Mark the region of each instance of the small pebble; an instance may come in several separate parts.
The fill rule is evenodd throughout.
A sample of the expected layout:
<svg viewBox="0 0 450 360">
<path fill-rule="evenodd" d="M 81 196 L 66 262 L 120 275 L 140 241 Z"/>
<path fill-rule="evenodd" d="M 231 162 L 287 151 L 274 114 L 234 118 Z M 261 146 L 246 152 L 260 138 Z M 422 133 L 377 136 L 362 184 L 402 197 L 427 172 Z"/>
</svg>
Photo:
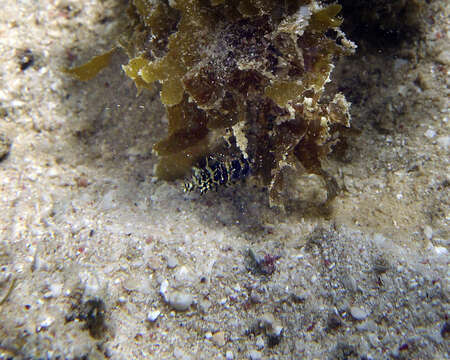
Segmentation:
<svg viewBox="0 0 450 360">
<path fill-rule="evenodd" d="M 273 315 L 269 313 L 267 313 L 262 316 L 261 321 L 261 325 L 266 331 L 267 335 L 272 336 L 281 336 L 281 331 L 282 333 L 283 328 L 280 323 L 276 320 L 275 319 Z"/>
<path fill-rule="evenodd" d="M 369 315 L 367 311 L 361 308 L 357 307 L 351 307 L 350 310 L 350 312 L 353 318 L 357 320 L 363 320 L 367 318 L 368 316 Z"/>
<path fill-rule="evenodd" d="M 223 298 L 219 300 L 219 304 L 221 305 L 225 305 L 227 302 L 227 298 Z"/>
<path fill-rule="evenodd" d="M 178 261 L 176 257 L 172 256 L 168 256 L 167 261 L 167 266 L 172 269 L 173 268 L 174 268 L 178 265 Z"/>
<path fill-rule="evenodd" d="M 356 329 L 361 332 L 368 331 L 375 333 L 377 332 L 378 328 L 378 327 L 375 322 L 371 320 L 367 320 L 367 321 L 360 324 L 356 325 Z"/>
<path fill-rule="evenodd" d="M 116 207 L 116 203 L 117 191 L 114 190 L 110 190 L 104 195 L 100 201 L 99 208 L 103 211 L 107 211 L 112 209 Z"/>
<path fill-rule="evenodd" d="M 181 266 L 175 271 L 174 278 L 177 283 L 181 285 L 181 284 L 184 285 L 195 282 L 196 278 L 197 278 L 193 271 L 189 268 L 185 266 Z"/>
<path fill-rule="evenodd" d="M 128 291 L 137 291 L 141 283 L 141 279 L 136 277 L 128 277 L 123 283 L 123 287 Z"/>
<path fill-rule="evenodd" d="M 198 303 L 198 310 L 203 313 L 206 314 L 209 310 L 211 306 L 211 302 L 207 300 L 200 300 Z"/>
<path fill-rule="evenodd" d="M 127 300 L 126 298 L 121 296 L 121 298 L 120 296 L 117 300 L 119 304 L 124 304 L 128 301 Z"/>
<path fill-rule="evenodd" d="M 261 318 L 261 326 L 267 329 L 267 328 L 271 328 L 275 321 L 274 316 L 270 313 L 265 313 Z"/>
<path fill-rule="evenodd" d="M 424 230 L 423 229 L 425 237 L 429 240 L 431 240 L 433 235 L 433 230 L 430 225 L 425 225 Z"/>
<path fill-rule="evenodd" d="M 105 280 L 103 276 L 98 276 L 90 271 L 86 270 L 79 273 L 78 274 L 80 281 L 84 286 L 84 297 L 90 297 L 94 298 L 99 297 L 103 290 L 105 285 Z"/>
<path fill-rule="evenodd" d="M 232 351 L 228 350 L 226 353 L 226 360 L 234 360 L 234 356 Z"/>
<path fill-rule="evenodd" d="M 250 301 L 251 299 L 252 303 L 257 304 L 262 302 L 262 298 L 260 294 L 254 290 L 253 289 L 250 296 Z"/>
<path fill-rule="evenodd" d="M 193 302 L 193 296 L 187 293 L 179 292 L 177 291 L 169 295 L 168 300 L 169 305 L 171 305 L 175 310 L 180 311 L 187 311 Z"/>
<path fill-rule="evenodd" d="M 0 286 L 2 287 L 8 282 L 9 282 L 12 277 L 12 274 L 8 272 L 0 272 Z"/>
<path fill-rule="evenodd" d="M 39 332 L 47 329 L 53 324 L 54 320 L 52 317 L 47 317 L 40 323 L 36 330 Z"/>
<path fill-rule="evenodd" d="M 442 64 L 445 65 L 450 65 L 450 50 L 443 50 L 437 55 L 436 60 Z"/>
<path fill-rule="evenodd" d="M 374 242 L 377 246 L 383 247 L 386 246 L 387 239 L 381 234 L 380 233 L 376 233 L 373 238 Z"/>
<path fill-rule="evenodd" d="M 277 319 L 276 321 L 274 317 L 271 313 L 265 313 L 260 320 L 260 327 L 264 328 L 268 339 L 268 343 L 270 347 L 274 346 L 279 344 L 281 340 L 283 328 Z"/>
<path fill-rule="evenodd" d="M 440 329 L 436 328 L 432 328 L 434 329 L 429 329 L 423 334 L 426 339 L 428 339 L 438 345 L 443 343 L 444 341 L 443 337 L 442 337 Z"/>
<path fill-rule="evenodd" d="M 180 360 L 189 360 L 192 358 L 183 352 L 185 351 L 181 350 L 183 349 L 175 348 L 173 354 L 175 358 L 175 359 Z"/>
<path fill-rule="evenodd" d="M 435 246 L 433 247 L 434 249 L 434 253 L 435 251 L 436 255 L 440 256 L 444 255 L 447 256 L 448 252 L 447 248 L 442 246 Z"/>
<path fill-rule="evenodd" d="M 345 288 L 350 291 L 355 292 L 357 291 L 357 285 L 356 281 L 352 275 L 348 274 L 347 275 L 343 277 L 342 282 Z"/>
<path fill-rule="evenodd" d="M 450 146 L 450 136 L 442 136 L 437 139 L 437 143 L 442 147 L 446 149 L 448 149 Z"/>
<path fill-rule="evenodd" d="M 262 356 L 260 352 L 255 350 L 253 350 L 249 352 L 249 359 L 252 360 L 261 360 L 262 358 Z"/>
<path fill-rule="evenodd" d="M 222 347 L 226 344 L 225 335 L 223 331 L 218 331 L 220 332 L 216 332 L 212 337 L 212 340 L 216 346 L 221 347 Z"/>
<path fill-rule="evenodd" d="M 150 269 L 154 271 L 159 270 L 161 266 L 161 262 L 159 258 L 156 256 L 149 256 L 147 260 L 147 265 Z"/>
<path fill-rule="evenodd" d="M 398 89 L 398 93 L 403 96 L 406 96 L 408 91 L 408 90 L 407 86 L 401 85 L 399 85 L 397 89 Z"/>
<path fill-rule="evenodd" d="M 424 133 L 425 137 L 428 137 L 426 138 L 431 139 L 435 137 L 436 135 L 436 131 L 432 130 L 433 129 L 429 129 Z"/>
<path fill-rule="evenodd" d="M 410 62 L 409 61 L 405 59 L 399 58 L 395 60 L 394 65 L 394 69 L 397 70 L 406 65 Z"/>
<path fill-rule="evenodd" d="M 59 297 L 61 295 L 63 286 L 62 284 L 51 284 L 49 287 L 49 291 L 44 294 L 43 297 L 46 299 Z"/>
<path fill-rule="evenodd" d="M 51 167 L 47 172 L 47 176 L 51 178 L 54 178 L 58 176 L 59 175 L 59 171 L 55 167 Z"/>
<path fill-rule="evenodd" d="M 301 303 L 307 300 L 309 296 L 309 293 L 304 291 L 299 291 L 291 293 L 291 297 L 293 301 L 297 303 Z"/>
<path fill-rule="evenodd" d="M 147 316 L 147 320 L 150 322 L 155 322 L 160 315 L 162 313 L 158 310 L 153 310 L 155 311 L 150 311 Z"/>
<path fill-rule="evenodd" d="M 277 321 L 268 332 L 268 335 L 274 337 L 280 337 L 282 333 L 283 329 L 283 328 Z"/>
<path fill-rule="evenodd" d="M 264 340 L 260 335 L 256 340 L 256 345 L 255 343 L 256 347 L 260 350 L 263 349 L 265 345 Z"/>
<path fill-rule="evenodd" d="M 163 280 L 161 283 L 160 287 L 160 291 L 159 291 L 164 300 L 164 301 L 168 302 L 168 298 L 167 296 L 169 284 L 167 280 Z"/>
<path fill-rule="evenodd" d="M 367 340 L 368 338 L 369 342 L 373 348 L 379 348 L 381 344 L 376 334 L 374 333 L 368 333 L 367 336 Z"/>
</svg>

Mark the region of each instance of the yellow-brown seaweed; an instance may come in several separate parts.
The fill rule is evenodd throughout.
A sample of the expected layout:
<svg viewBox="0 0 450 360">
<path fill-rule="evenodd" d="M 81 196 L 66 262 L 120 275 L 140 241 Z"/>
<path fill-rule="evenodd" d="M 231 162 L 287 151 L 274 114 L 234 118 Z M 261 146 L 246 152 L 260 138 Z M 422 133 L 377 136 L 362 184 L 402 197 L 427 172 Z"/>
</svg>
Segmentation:
<svg viewBox="0 0 450 360">
<path fill-rule="evenodd" d="M 161 101 L 167 108 L 169 123 L 168 136 L 155 145 L 154 150 L 160 156 L 155 175 L 162 179 L 171 180 L 188 175 L 193 165 L 203 157 L 210 155 L 225 157 L 230 153 L 239 153 L 250 160 L 253 174 L 268 186 L 271 204 L 282 205 L 278 195 L 282 186 L 282 168 L 300 164 L 309 173 L 323 174 L 320 162 L 331 150 L 340 128 L 349 126 L 349 105 L 340 93 L 328 104 L 321 102 L 325 86 L 330 80 L 334 59 L 338 56 L 352 52 L 355 47 L 338 28 L 343 22 L 338 16 L 342 6 L 335 4 L 324 6 L 314 0 L 171 0 L 134 0 L 129 11 L 131 18 L 128 40 L 124 45 L 131 59 L 124 69 L 127 75 L 135 81 L 138 87 L 144 87 L 156 82 L 161 83 Z"/>
<path fill-rule="evenodd" d="M 115 49 L 113 49 L 105 53 L 97 56 L 96 56 L 86 63 L 80 66 L 73 68 L 68 69 L 64 69 L 64 73 L 65 72 L 70 75 L 79 80 L 83 81 L 87 81 L 95 77 L 98 73 L 109 65 L 111 57 Z"/>
</svg>

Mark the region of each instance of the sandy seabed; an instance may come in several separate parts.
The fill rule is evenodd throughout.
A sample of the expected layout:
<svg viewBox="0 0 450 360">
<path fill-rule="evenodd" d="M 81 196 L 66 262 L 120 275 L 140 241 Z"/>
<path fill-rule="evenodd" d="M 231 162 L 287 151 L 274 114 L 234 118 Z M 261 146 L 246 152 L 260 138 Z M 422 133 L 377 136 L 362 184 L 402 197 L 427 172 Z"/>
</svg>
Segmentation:
<svg viewBox="0 0 450 360">
<path fill-rule="evenodd" d="M 90 82 L 78 82 L 61 73 L 62 67 L 78 64 L 112 47 L 120 30 L 125 4 L 110 0 L 62 1 L 0 1 L 0 227 L 0 359 L 448 359 L 449 331 L 449 140 L 449 4 L 445 1 L 431 1 L 424 20 L 424 32 L 417 38 L 396 48 L 362 50 L 338 63 L 331 83 L 352 102 L 352 123 L 360 133 L 350 138 L 345 156 L 331 156 L 325 167 L 336 179 L 341 191 L 328 209 L 318 209 L 324 185 L 312 177 L 293 181 L 287 195 L 300 199 L 284 211 L 269 208 L 265 191 L 252 185 L 252 181 L 203 196 L 182 193 L 182 182 L 166 183 L 152 177 L 156 159 L 151 147 L 165 135 L 167 121 L 156 90 L 138 94 L 132 81 L 125 77 L 120 65 L 127 62 L 126 56 L 117 52 L 110 67 Z"/>
</svg>

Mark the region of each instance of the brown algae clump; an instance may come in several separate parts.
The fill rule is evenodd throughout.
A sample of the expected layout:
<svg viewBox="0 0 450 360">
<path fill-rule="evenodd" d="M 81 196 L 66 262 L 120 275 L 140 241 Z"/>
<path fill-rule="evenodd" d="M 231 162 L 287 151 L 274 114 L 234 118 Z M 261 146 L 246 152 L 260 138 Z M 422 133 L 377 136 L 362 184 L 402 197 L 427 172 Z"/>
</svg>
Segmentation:
<svg viewBox="0 0 450 360">
<path fill-rule="evenodd" d="M 166 107 L 169 123 L 167 137 L 156 144 L 154 149 L 160 158 L 155 171 L 158 178 L 169 180 L 189 176 L 199 163 L 210 156 L 225 163 L 231 159 L 248 159 L 252 175 L 268 188 L 271 204 L 281 205 L 280 194 L 283 184 L 283 167 L 300 166 L 308 173 L 323 174 L 320 163 L 338 140 L 339 130 L 350 125 L 349 106 L 342 94 L 337 94 L 329 104 L 322 101 L 325 84 L 329 82 L 335 57 L 354 52 L 355 46 L 339 29 L 342 19 L 338 16 L 342 6 L 336 4 L 324 5 L 315 0 L 133 0 L 129 10 L 131 20 L 122 44 L 130 56 L 130 62 L 123 67 L 127 75 L 134 80 L 138 87 L 151 87 L 154 82 L 161 83 L 161 100 Z"/>
</svg>

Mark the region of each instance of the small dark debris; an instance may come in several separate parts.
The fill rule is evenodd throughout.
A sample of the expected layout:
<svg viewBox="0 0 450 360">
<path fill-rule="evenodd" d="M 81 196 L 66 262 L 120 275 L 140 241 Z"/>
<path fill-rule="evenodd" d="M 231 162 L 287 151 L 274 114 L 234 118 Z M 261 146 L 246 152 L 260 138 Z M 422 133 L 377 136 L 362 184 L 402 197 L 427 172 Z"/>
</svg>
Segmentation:
<svg viewBox="0 0 450 360">
<path fill-rule="evenodd" d="M 336 360 L 341 360 L 356 359 L 358 358 L 358 354 L 354 346 L 351 345 L 346 343 L 338 342 L 336 346 L 330 355 L 329 359 Z"/>
<path fill-rule="evenodd" d="M 450 186 L 450 181 L 447 179 L 445 179 L 441 184 L 442 188 L 445 189 Z"/>
<path fill-rule="evenodd" d="M 334 235 L 332 231 L 325 229 L 321 227 L 317 227 L 310 235 L 306 244 L 305 247 L 306 250 L 311 250 L 315 247 L 321 248 L 323 243 L 327 243 L 331 240 L 333 239 Z"/>
<path fill-rule="evenodd" d="M 343 8 L 342 14 L 345 20 L 343 27 L 344 32 L 353 40 L 357 42 L 363 49 L 371 47 L 377 49 L 395 48 L 405 41 L 411 42 L 418 38 L 423 29 L 423 22 L 425 2 L 417 0 L 401 1 L 379 0 L 375 1 L 371 0 L 351 1 L 353 0 L 342 0 L 339 2 Z"/>
<path fill-rule="evenodd" d="M 9 154 L 10 152 L 11 145 L 11 141 L 5 134 L 1 133 L 0 134 L 0 161 L 4 160 Z"/>
<path fill-rule="evenodd" d="M 55 158 L 55 163 L 59 165 L 63 163 L 64 163 L 64 158 L 60 156 L 59 156 Z"/>
<path fill-rule="evenodd" d="M 256 254 L 253 250 L 249 249 L 248 254 L 251 260 L 251 264 L 250 264 L 252 272 L 264 275 L 270 275 L 274 273 L 276 269 L 275 262 L 281 257 L 277 255 L 266 254 L 262 257 Z"/>
<path fill-rule="evenodd" d="M 267 335 L 268 342 L 268 346 L 271 347 L 277 346 L 281 341 L 282 337 L 282 332 L 280 335 L 270 334 Z"/>
<path fill-rule="evenodd" d="M 18 50 L 17 55 L 16 55 L 19 67 L 21 71 L 24 71 L 34 64 L 34 56 L 31 50 L 29 49 L 21 49 L 23 50 Z"/>
<path fill-rule="evenodd" d="M 81 12 L 81 10 L 71 5 L 65 5 L 62 4 L 58 6 L 59 14 L 62 17 L 66 19 L 70 19 L 74 18 L 80 14 Z"/>
<path fill-rule="evenodd" d="M 80 312 L 80 320 L 84 320 L 91 336 L 95 338 L 100 338 L 105 329 L 105 306 L 104 302 L 100 299 L 92 299 L 84 303 L 82 308 L 82 312 Z"/>
<path fill-rule="evenodd" d="M 100 24 L 106 24 L 112 22 L 114 19 L 111 17 L 106 16 L 102 17 L 99 21 Z"/>
<path fill-rule="evenodd" d="M 89 185 L 89 181 L 88 181 L 87 177 L 83 176 L 80 176 L 75 179 L 78 187 L 83 188 L 87 187 Z"/>
<path fill-rule="evenodd" d="M 74 321 L 76 319 L 85 322 L 85 327 L 89 332 L 92 337 L 97 339 L 102 337 L 103 333 L 106 331 L 105 316 L 105 306 L 104 301 L 98 298 L 94 298 L 82 303 L 78 305 L 73 305 L 74 311 L 66 317 L 66 322 Z"/>
<path fill-rule="evenodd" d="M 313 331 L 316 325 L 316 323 L 314 320 L 306 329 L 307 332 L 309 332 Z"/>
<path fill-rule="evenodd" d="M 7 117 L 8 115 L 8 111 L 5 107 L 4 108 L 0 102 L 0 119 L 3 119 Z"/>
<path fill-rule="evenodd" d="M 138 183 L 142 183 L 145 182 L 146 178 L 145 174 L 142 172 L 138 172 L 136 175 L 136 180 Z"/>
<path fill-rule="evenodd" d="M 388 271 L 389 269 L 389 264 L 385 258 L 379 257 L 375 259 L 373 263 L 373 270 L 375 273 L 380 275 Z"/>
<path fill-rule="evenodd" d="M 447 321 L 446 321 L 443 326 L 441 330 L 441 335 L 444 339 L 448 339 L 449 338 L 450 330 L 450 323 Z"/>
<path fill-rule="evenodd" d="M 338 329 L 339 328 L 344 324 L 338 315 L 334 313 L 330 313 L 327 320 L 326 329 L 327 332 L 331 332 Z"/>
<path fill-rule="evenodd" d="M 283 336 L 283 330 L 282 332 L 278 334 L 272 333 L 266 328 L 258 321 L 252 324 L 249 328 L 245 330 L 245 335 L 248 337 L 255 337 L 262 334 L 265 334 L 267 338 L 267 344 L 269 347 L 273 347 L 279 345 Z"/>
<path fill-rule="evenodd" d="M 307 297 L 307 293 L 291 293 L 290 296 L 290 300 L 294 303 L 304 303 L 306 301 Z"/>
<path fill-rule="evenodd" d="M 262 334 L 264 329 L 261 327 L 259 322 L 257 321 L 256 321 L 247 329 L 245 331 L 245 335 L 249 337 L 253 336 L 257 336 L 261 334 L 261 332 Z"/>
</svg>

